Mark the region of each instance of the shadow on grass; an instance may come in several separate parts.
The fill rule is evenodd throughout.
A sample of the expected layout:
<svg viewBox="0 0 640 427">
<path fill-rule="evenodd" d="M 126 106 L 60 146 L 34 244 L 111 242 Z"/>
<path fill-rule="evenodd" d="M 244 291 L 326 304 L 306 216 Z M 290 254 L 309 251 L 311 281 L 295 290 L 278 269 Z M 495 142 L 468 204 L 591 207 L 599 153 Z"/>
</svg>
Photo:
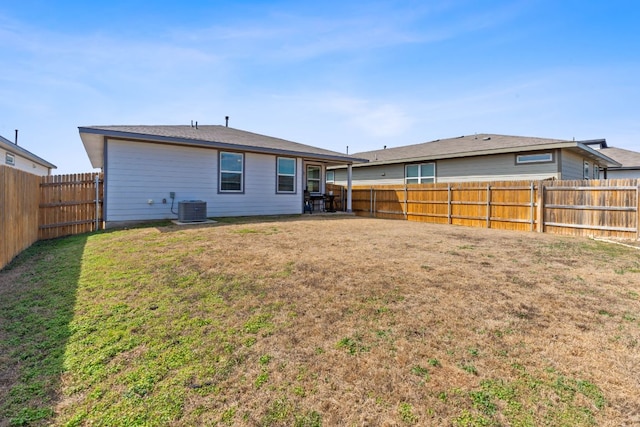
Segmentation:
<svg viewBox="0 0 640 427">
<path fill-rule="evenodd" d="M 0 426 L 44 425 L 51 421 L 58 398 L 64 366 L 65 349 L 71 332 L 69 326 L 73 318 L 78 284 L 81 271 L 82 257 L 88 234 L 38 242 L 22 253 L 0 272 Z"/>
</svg>

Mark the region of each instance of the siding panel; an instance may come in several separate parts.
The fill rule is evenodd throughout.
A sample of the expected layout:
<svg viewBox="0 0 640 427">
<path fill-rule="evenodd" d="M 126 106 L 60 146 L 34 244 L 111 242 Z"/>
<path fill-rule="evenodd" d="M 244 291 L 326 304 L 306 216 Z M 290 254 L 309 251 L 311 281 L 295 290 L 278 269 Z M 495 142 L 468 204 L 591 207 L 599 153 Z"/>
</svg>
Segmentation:
<svg viewBox="0 0 640 427">
<path fill-rule="evenodd" d="M 170 192 L 176 192 L 174 212 L 177 212 L 179 200 L 206 200 L 208 205 L 208 216 L 215 186 L 215 179 L 217 168 L 216 151 L 199 148 L 186 149 L 175 146 L 113 140 L 107 142 L 108 158 L 106 181 L 106 220 L 110 222 L 164 219 L 172 219 L 178 217 L 171 212 Z M 162 199 L 166 199 L 166 203 L 162 204 Z"/>
<path fill-rule="evenodd" d="M 565 180 L 582 180 L 584 171 L 583 169 L 584 165 L 584 161 L 582 157 L 575 153 L 566 151 L 562 153 L 562 175 L 560 179 Z M 590 164 L 590 171 L 593 166 Z"/>
<path fill-rule="evenodd" d="M 436 182 L 442 183 L 451 182 L 475 182 L 513 180 L 541 180 L 559 177 L 556 157 L 552 163 L 524 164 L 516 165 L 515 160 L 515 153 L 489 156 L 482 156 L 440 160 L 436 161 Z M 387 165 L 353 168 L 353 186 L 372 185 L 391 185 L 404 184 L 404 164 Z M 336 184 L 346 185 L 347 174 L 346 169 L 337 169 L 335 176 Z M 422 163 L 430 163 L 426 161 Z"/>
<path fill-rule="evenodd" d="M 482 156 L 470 158 L 449 159 L 438 161 L 436 170 L 437 178 L 437 182 L 471 182 L 494 181 L 529 180 L 539 180 L 551 178 L 558 178 L 556 160 L 552 163 L 515 164 L 515 153 L 490 156 Z"/>
<path fill-rule="evenodd" d="M 116 140 L 108 140 L 108 161 L 106 177 L 106 218 L 108 222 L 174 219 L 178 216 L 171 212 L 170 192 L 175 192 L 174 212 L 178 212 L 178 202 L 182 200 L 203 200 L 207 202 L 207 217 L 223 216 L 266 215 L 302 213 L 302 191 L 301 193 L 302 160 L 297 158 L 297 192 L 293 194 L 276 194 L 276 157 L 271 155 L 245 153 L 245 190 L 243 194 L 233 193 L 218 193 L 218 150 Z"/>
<path fill-rule="evenodd" d="M 619 170 L 609 169 L 607 172 L 607 179 L 635 179 L 640 178 L 640 167 L 635 170 Z M 599 176 L 603 177 L 603 172 L 601 172 Z"/>
<path fill-rule="evenodd" d="M 352 179 L 353 185 L 383 185 L 404 184 L 404 164 L 396 164 L 392 165 L 386 165 L 367 167 L 352 167 Z M 337 169 L 335 175 L 335 183 L 346 186 L 347 182 L 347 169 Z"/>
</svg>

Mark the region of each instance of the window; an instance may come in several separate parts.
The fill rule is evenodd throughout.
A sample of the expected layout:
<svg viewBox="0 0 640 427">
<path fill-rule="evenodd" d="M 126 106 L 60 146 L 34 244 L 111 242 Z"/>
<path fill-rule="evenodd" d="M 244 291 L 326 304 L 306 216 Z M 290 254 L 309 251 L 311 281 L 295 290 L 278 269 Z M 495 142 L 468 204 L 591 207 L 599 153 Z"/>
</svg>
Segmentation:
<svg viewBox="0 0 640 427">
<path fill-rule="evenodd" d="M 15 164 L 15 157 L 14 155 L 10 153 L 6 153 L 5 159 L 5 163 L 8 165 L 10 165 L 14 166 Z"/>
<path fill-rule="evenodd" d="M 593 170 L 593 179 L 599 179 L 599 167 L 598 165 L 594 165 Z"/>
<path fill-rule="evenodd" d="M 326 182 L 329 183 L 334 183 L 335 181 L 335 171 L 326 171 Z"/>
<path fill-rule="evenodd" d="M 219 168 L 220 172 L 219 181 L 219 190 L 222 192 L 243 192 L 243 177 L 244 159 L 244 155 L 240 153 L 220 152 Z"/>
<path fill-rule="evenodd" d="M 297 160 L 290 158 L 277 157 L 277 193 L 295 193 L 296 161 Z"/>
<path fill-rule="evenodd" d="M 583 177 L 584 179 L 588 179 L 590 178 L 589 171 L 590 166 L 589 162 L 585 161 L 584 162 L 584 168 Z"/>
<path fill-rule="evenodd" d="M 435 163 L 427 163 L 425 164 L 419 164 L 407 165 L 405 168 L 405 184 L 424 183 L 435 183 Z"/>
<path fill-rule="evenodd" d="M 311 193 L 320 193 L 320 182 L 321 170 L 320 166 L 316 166 L 308 165 L 307 168 L 307 190 Z"/>
<path fill-rule="evenodd" d="M 550 151 L 545 153 L 529 154 L 522 154 L 516 156 L 516 163 L 519 164 L 536 163 L 553 162 L 553 155 Z"/>
</svg>

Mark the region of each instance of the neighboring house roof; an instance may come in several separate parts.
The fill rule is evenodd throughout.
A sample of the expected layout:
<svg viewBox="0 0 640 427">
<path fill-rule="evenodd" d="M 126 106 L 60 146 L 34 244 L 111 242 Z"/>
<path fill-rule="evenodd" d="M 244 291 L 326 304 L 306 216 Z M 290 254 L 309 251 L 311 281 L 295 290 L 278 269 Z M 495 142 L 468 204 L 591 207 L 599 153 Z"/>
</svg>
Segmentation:
<svg viewBox="0 0 640 427">
<path fill-rule="evenodd" d="M 348 164 L 364 160 L 344 154 L 286 140 L 267 136 L 219 125 L 207 125 L 191 126 L 172 125 L 150 126 L 141 125 L 137 126 L 99 126 L 79 127 L 80 135 L 93 167 L 98 168 L 103 167 L 104 157 L 104 137 L 116 138 L 128 140 L 190 146 L 194 146 L 281 155 L 299 156 L 307 158 L 332 162 L 338 164 Z"/>
<path fill-rule="evenodd" d="M 612 159 L 618 162 L 622 166 L 618 167 L 612 168 L 617 170 L 632 169 L 640 169 L 640 153 L 633 151 L 619 148 L 611 147 L 601 148 L 599 151 L 603 154 Z"/>
<path fill-rule="evenodd" d="M 18 145 L 1 136 L 0 137 L 0 148 L 1 148 L 15 154 L 48 168 L 54 169 L 58 168 L 53 164 L 32 153 Z"/>
<path fill-rule="evenodd" d="M 488 134 L 478 134 L 446 139 L 417 144 L 358 153 L 354 153 L 353 156 L 369 160 L 369 163 L 356 165 L 353 167 L 371 166 L 377 164 L 385 164 L 435 160 L 486 155 L 565 148 L 581 152 L 582 155 L 610 166 L 620 166 L 617 162 L 596 150 L 578 141 L 569 141 L 556 139 Z"/>
</svg>

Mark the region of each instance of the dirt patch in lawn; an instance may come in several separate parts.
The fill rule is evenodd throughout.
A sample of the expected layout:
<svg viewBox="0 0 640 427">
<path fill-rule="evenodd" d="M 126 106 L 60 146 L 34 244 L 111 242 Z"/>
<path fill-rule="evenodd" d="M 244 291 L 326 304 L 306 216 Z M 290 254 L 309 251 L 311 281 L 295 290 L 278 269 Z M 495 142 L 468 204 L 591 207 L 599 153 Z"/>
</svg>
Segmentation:
<svg viewBox="0 0 640 427">
<path fill-rule="evenodd" d="M 361 218 L 309 216 L 275 220 L 247 220 L 190 228 L 172 226 L 120 231 L 93 236 L 87 239 L 73 322 L 100 324 L 102 329 L 121 327 L 120 346 L 101 362 L 108 375 L 96 376 L 78 372 L 95 355 L 100 329 L 87 336 L 75 325 L 66 352 L 76 357 L 67 366 L 59 401 L 52 403 L 55 423 L 101 421 L 117 426 L 118 416 L 150 421 L 161 419 L 173 425 L 466 425 L 630 425 L 640 423 L 640 345 L 640 250 L 581 238 Z M 10 273 L 0 273 L 0 289 L 16 278 Z M 102 262 L 89 271 L 86 267 L 100 258 Z"/>
</svg>

